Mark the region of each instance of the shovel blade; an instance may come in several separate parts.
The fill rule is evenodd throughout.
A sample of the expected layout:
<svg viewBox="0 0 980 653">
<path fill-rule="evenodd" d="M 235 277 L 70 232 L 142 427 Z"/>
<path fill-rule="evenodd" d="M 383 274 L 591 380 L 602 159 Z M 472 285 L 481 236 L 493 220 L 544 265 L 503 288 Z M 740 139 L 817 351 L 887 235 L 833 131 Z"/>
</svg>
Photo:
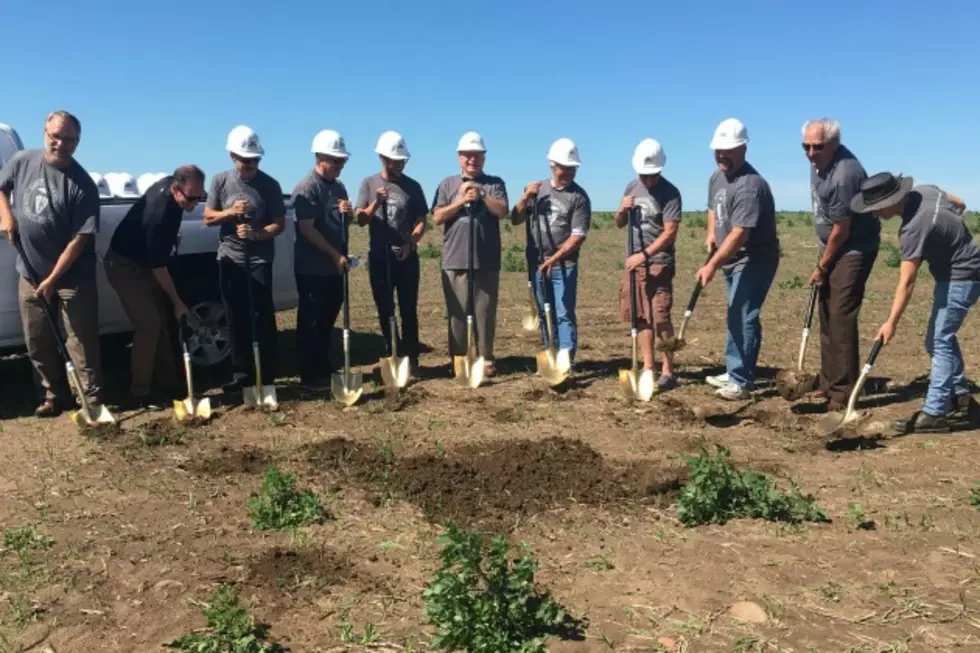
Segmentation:
<svg viewBox="0 0 980 653">
<path fill-rule="evenodd" d="M 665 338 L 660 341 L 660 347 L 661 351 L 670 352 L 677 352 L 683 349 L 687 343 L 685 339 L 672 336 L 671 337 Z"/>
<path fill-rule="evenodd" d="M 361 396 L 363 391 L 363 381 L 361 373 L 349 372 L 340 372 L 332 375 L 331 380 L 331 389 L 334 399 L 348 407 L 355 404 Z"/>
<path fill-rule="evenodd" d="M 644 402 L 648 402 L 652 397 L 655 392 L 656 387 L 653 370 L 639 370 L 619 369 L 619 380 L 620 386 L 625 396 L 629 398 Z"/>
<path fill-rule="evenodd" d="M 837 412 L 829 413 L 819 420 L 816 427 L 816 431 L 821 437 L 826 437 L 853 423 L 860 421 L 863 415 L 860 411 L 855 410 L 850 412 Z"/>
<path fill-rule="evenodd" d="M 382 358 L 379 362 L 382 378 L 384 385 L 389 388 L 404 388 L 408 383 L 410 375 L 410 370 L 409 359 L 406 357 L 393 357 Z"/>
<path fill-rule="evenodd" d="M 173 405 L 174 420 L 183 421 L 189 421 L 195 419 L 208 420 L 212 417 L 212 412 L 209 398 L 204 398 L 195 402 L 189 397 L 183 400 L 174 400 Z"/>
<path fill-rule="evenodd" d="M 524 308 L 522 319 L 522 327 L 525 331 L 532 332 L 536 331 L 540 329 L 540 321 L 535 307 L 529 305 Z"/>
<path fill-rule="evenodd" d="M 264 407 L 274 410 L 278 409 L 278 403 L 275 386 L 273 385 L 267 385 L 262 387 L 261 395 L 254 386 L 250 386 L 243 388 L 243 398 L 245 406 L 249 408 L 257 408 Z"/>
<path fill-rule="evenodd" d="M 467 356 L 454 356 L 454 372 L 456 380 L 460 385 L 470 388 L 477 388 L 482 382 L 484 375 L 485 362 L 483 357 L 471 354 Z"/>
<path fill-rule="evenodd" d="M 795 401 L 801 398 L 809 392 L 815 389 L 815 383 L 817 379 L 815 374 L 804 372 L 797 370 L 782 370 L 777 374 L 776 385 L 778 394 L 785 400 L 790 401 Z"/>
<path fill-rule="evenodd" d="M 538 374 L 544 378 L 549 384 L 553 386 L 561 384 L 568 378 L 571 366 L 569 350 L 562 349 L 557 352 L 550 350 L 545 350 L 537 352 L 536 357 Z"/>
<path fill-rule="evenodd" d="M 72 422 L 77 426 L 93 426 L 99 424 L 115 424 L 116 420 L 109 410 L 104 405 L 100 405 L 94 410 L 90 408 L 91 413 L 83 408 L 77 411 L 72 412 L 69 416 Z"/>
</svg>

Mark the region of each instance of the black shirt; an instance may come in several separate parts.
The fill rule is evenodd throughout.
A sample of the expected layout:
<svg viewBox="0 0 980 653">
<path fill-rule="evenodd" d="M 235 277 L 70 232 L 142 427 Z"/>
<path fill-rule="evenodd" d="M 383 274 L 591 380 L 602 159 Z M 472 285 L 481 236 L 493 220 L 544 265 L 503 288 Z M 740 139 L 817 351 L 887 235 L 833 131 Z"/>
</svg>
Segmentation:
<svg viewBox="0 0 980 653">
<path fill-rule="evenodd" d="M 176 241 L 183 215 L 183 210 L 177 203 L 170 191 L 173 176 L 166 176 L 150 186 L 144 194 L 129 210 L 114 233 L 110 245 L 110 249 L 141 266 L 152 268 L 165 267 Z"/>
</svg>

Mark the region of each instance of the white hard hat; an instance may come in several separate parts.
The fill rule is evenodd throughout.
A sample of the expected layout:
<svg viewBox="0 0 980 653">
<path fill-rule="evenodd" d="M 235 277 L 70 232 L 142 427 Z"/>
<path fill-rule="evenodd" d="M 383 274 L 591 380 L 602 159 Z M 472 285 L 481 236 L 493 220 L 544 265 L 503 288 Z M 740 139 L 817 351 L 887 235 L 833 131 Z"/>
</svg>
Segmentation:
<svg viewBox="0 0 980 653">
<path fill-rule="evenodd" d="M 139 191 L 136 181 L 132 175 L 128 173 L 107 173 L 104 177 L 113 196 L 123 198 L 138 198 L 142 195 Z"/>
<path fill-rule="evenodd" d="M 106 180 L 100 173 L 94 172 L 89 174 L 96 185 L 98 190 L 98 194 L 100 198 L 108 198 L 112 197 L 112 193 Z"/>
<path fill-rule="evenodd" d="M 573 167 L 577 167 L 581 165 L 581 161 L 576 144 L 571 139 L 562 137 L 553 142 L 548 152 L 548 160 L 563 166 Z"/>
<path fill-rule="evenodd" d="M 717 150 L 724 150 L 733 149 L 749 142 L 748 132 L 744 125 L 738 120 L 734 118 L 729 118 L 720 123 L 716 129 L 710 145 L 710 149 Z"/>
<path fill-rule="evenodd" d="M 258 158 L 264 156 L 264 151 L 259 138 L 255 131 L 248 127 L 243 125 L 239 125 L 232 129 L 228 136 L 226 147 L 228 151 L 243 158 Z"/>
<path fill-rule="evenodd" d="M 636 173 L 640 175 L 646 175 L 659 174 L 664 168 L 666 161 L 666 156 L 661 144 L 653 138 L 646 138 L 637 145 L 634 151 L 632 162 L 633 167 Z"/>
<path fill-rule="evenodd" d="M 333 157 L 346 159 L 350 156 L 346 149 L 344 138 L 338 132 L 331 130 L 322 130 L 316 134 L 313 140 L 311 151 L 316 154 L 320 154 Z"/>
<path fill-rule="evenodd" d="M 411 157 L 404 139 L 398 132 L 389 130 L 381 134 L 376 145 L 375 152 L 389 159 L 401 161 L 407 160 Z"/>
<path fill-rule="evenodd" d="M 486 147 L 482 137 L 476 132 L 472 131 L 464 134 L 458 142 L 457 148 L 457 152 L 486 152 Z"/>
</svg>

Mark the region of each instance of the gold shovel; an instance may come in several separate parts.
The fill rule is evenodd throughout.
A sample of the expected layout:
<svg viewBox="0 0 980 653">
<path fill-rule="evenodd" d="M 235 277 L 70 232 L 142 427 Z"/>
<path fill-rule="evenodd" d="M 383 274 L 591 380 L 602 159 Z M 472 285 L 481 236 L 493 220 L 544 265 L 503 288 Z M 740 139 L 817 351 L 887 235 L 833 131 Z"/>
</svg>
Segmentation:
<svg viewBox="0 0 980 653">
<path fill-rule="evenodd" d="M 619 384 L 626 397 L 644 402 L 648 402 L 656 391 L 656 387 L 653 370 L 639 368 L 638 361 L 638 342 L 636 290 L 635 270 L 630 272 L 629 284 L 631 319 L 631 369 L 619 369 Z M 634 248 L 634 221 L 635 209 L 630 209 L 628 213 L 628 248 L 631 253 Z"/>
<path fill-rule="evenodd" d="M 528 289 L 527 300 L 522 311 L 522 327 L 525 331 L 534 332 L 540 328 L 540 320 L 534 294 L 533 282 L 534 272 L 531 259 L 528 257 L 527 262 L 529 279 L 527 283 Z M 525 219 L 526 248 L 531 247 L 532 243 L 529 219 Z"/>
<path fill-rule="evenodd" d="M 263 407 L 273 411 L 278 410 L 279 406 L 277 398 L 275 385 L 264 385 L 262 381 L 261 360 L 257 331 L 257 319 L 254 305 L 252 269 L 249 248 L 249 240 L 245 238 L 243 242 L 244 248 L 245 268 L 252 336 L 252 345 L 255 382 L 253 386 L 243 388 L 243 398 L 245 406 L 249 408 L 258 408 Z"/>
<path fill-rule="evenodd" d="M 187 316 L 183 316 L 180 325 L 180 336 L 188 395 L 186 399 L 173 401 L 174 418 L 179 421 L 188 421 L 196 418 L 202 420 L 209 420 L 212 415 L 210 400 L 206 397 L 198 401 L 194 397 L 191 356 L 188 351 L 185 334 L 188 329 Z"/>
<path fill-rule="evenodd" d="M 827 437 L 843 427 L 860 419 L 863 415 L 855 410 L 856 401 L 862 390 L 868 375 L 873 367 L 884 342 L 883 338 L 878 338 L 875 342 L 867 360 L 851 393 L 844 413 L 837 412 L 829 413 L 819 420 L 816 426 L 817 433 L 823 437 Z"/>
<path fill-rule="evenodd" d="M 410 372 L 410 363 L 408 357 L 398 355 L 398 345 L 399 335 L 395 313 L 394 293 L 392 281 L 390 241 L 385 246 L 386 259 L 385 257 L 388 297 L 390 297 L 392 313 L 389 318 L 389 328 L 391 343 L 391 356 L 382 358 L 379 362 L 383 383 L 389 389 L 402 389 L 408 384 Z M 387 221 L 386 205 L 382 202 L 381 213 Z M 390 227 L 385 223 L 386 234 L 390 234 Z"/>
<path fill-rule="evenodd" d="M 350 335 L 349 292 L 349 268 L 342 269 L 343 281 L 343 338 L 344 367 L 342 372 L 333 374 L 331 380 L 331 390 L 335 399 L 346 406 L 353 406 L 359 399 L 363 391 L 363 380 L 361 372 L 352 372 L 350 364 L 350 348 L 349 343 Z M 348 257 L 348 233 L 349 229 L 348 218 L 344 214 L 342 231 L 343 237 L 342 246 L 344 258 Z"/>
<path fill-rule="evenodd" d="M 546 339 L 545 348 L 536 354 L 537 368 L 538 374 L 552 386 L 559 385 L 568 378 L 571 367 L 570 352 L 566 349 L 557 350 L 555 344 L 550 300 L 553 289 L 550 277 L 545 278 L 539 274 L 541 286 L 544 291 L 543 302 Z M 526 221 L 534 220 L 537 237 L 537 241 L 534 245 L 539 265 L 543 259 L 541 225 L 537 213 L 537 203 L 535 199 L 532 204 L 530 214 Z"/>
<path fill-rule="evenodd" d="M 801 342 L 796 369 L 781 370 L 777 375 L 776 383 L 778 394 L 787 401 L 795 401 L 813 389 L 816 376 L 812 373 L 803 372 L 806 350 L 809 339 L 814 310 L 820 286 L 812 284 L 807 309 L 805 316 Z"/>
<path fill-rule="evenodd" d="M 84 387 L 68 351 L 65 341 L 58 326 L 49 303 L 42 294 L 38 298 L 47 322 L 54 336 L 56 345 L 65 364 L 67 376 L 77 395 L 78 400 L 81 405 L 80 410 L 71 412 L 69 416 L 72 422 L 77 426 L 94 426 L 98 424 L 116 424 L 116 420 L 109 410 L 103 405 L 96 406 L 94 415 L 88 400 Z M 28 280 L 34 288 L 38 288 L 39 283 L 18 238 L 14 237 L 11 241 L 24 264 L 28 276 Z"/>
<path fill-rule="evenodd" d="M 661 350 L 667 352 L 676 352 L 681 350 L 685 347 L 687 343 L 684 337 L 685 332 L 703 288 L 700 279 L 698 279 L 693 290 L 683 316 L 682 322 L 678 331 L 674 337 L 663 339 L 660 346 Z M 716 250 L 712 246 L 705 263 L 710 261 Z"/>
<path fill-rule="evenodd" d="M 468 202 L 465 207 L 468 219 L 469 236 L 468 249 L 467 331 L 466 338 L 466 352 L 464 356 L 455 355 L 453 361 L 455 378 L 460 385 L 473 389 L 478 388 L 484 379 L 485 363 L 483 356 L 479 355 L 474 337 L 474 296 L 475 292 L 473 263 L 475 254 L 476 230 L 476 218 Z"/>
</svg>

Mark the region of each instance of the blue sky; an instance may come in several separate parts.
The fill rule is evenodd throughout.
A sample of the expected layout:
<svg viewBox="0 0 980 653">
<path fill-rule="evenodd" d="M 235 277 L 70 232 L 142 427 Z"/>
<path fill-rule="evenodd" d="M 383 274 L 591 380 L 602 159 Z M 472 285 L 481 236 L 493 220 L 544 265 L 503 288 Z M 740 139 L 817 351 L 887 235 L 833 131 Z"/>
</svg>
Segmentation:
<svg viewBox="0 0 980 653">
<path fill-rule="evenodd" d="M 457 171 L 453 148 L 462 132 L 477 129 L 488 144 L 487 172 L 504 177 L 514 202 L 526 182 L 548 176 L 546 152 L 553 139 L 564 135 L 577 141 L 584 163 L 578 176 L 597 210 L 613 208 L 632 173 L 629 160 L 636 143 L 647 136 L 661 140 L 669 157 L 665 175 L 681 188 L 685 209 L 702 209 L 713 161 L 708 145 L 715 125 L 727 117 L 741 118 L 750 132 L 749 159 L 771 183 L 779 209 L 808 209 L 808 166 L 800 147 L 800 126 L 806 119 L 827 115 L 841 119 L 844 139 L 871 174 L 884 168 L 943 186 L 980 207 L 977 116 L 980 58 L 972 32 L 980 19 L 980 2 L 951 1 L 932 11 L 920 3 L 857 0 L 816 3 L 745 1 L 480 2 L 200 2 L 195 4 L 13 0 L 3 7 L 4 90 L 0 95 L 0 120 L 16 127 L 27 147 L 41 146 L 43 115 L 55 108 L 68 108 L 83 120 L 83 138 L 77 157 L 89 171 L 164 172 L 184 162 L 198 163 L 210 176 L 230 166 L 224 147 L 227 132 L 238 123 L 254 127 L 267 150 L 263 168 L 278 179 L 287 193 L 311 166 L 310 142 L 318 129 L 331 128 L 342 132 L 353 155 L 342 178 L 353 195 L 362 178 L 378 169 L 374 146 L 381 131 L 395 128 L 405 136 L 413 156 L 406 171 L 420 181 L 430 199 L 440 179 Z"/>
</svg>

